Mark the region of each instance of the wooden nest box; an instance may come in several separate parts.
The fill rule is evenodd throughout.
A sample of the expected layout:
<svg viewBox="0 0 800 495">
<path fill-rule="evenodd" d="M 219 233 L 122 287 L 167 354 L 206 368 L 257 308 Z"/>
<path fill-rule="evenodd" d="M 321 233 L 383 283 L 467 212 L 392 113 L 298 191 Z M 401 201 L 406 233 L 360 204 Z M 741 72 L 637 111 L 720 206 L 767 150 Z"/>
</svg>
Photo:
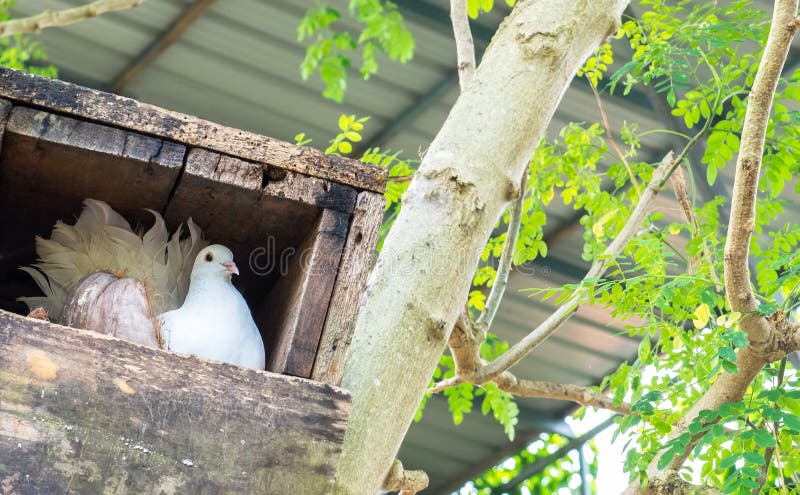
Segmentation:
<svg viewBox="0 0 800 495">
<path fill-rule="evenodd" d="M 325 494 L 331 492 L 351 399 L 346 391 L 337 388 L 383 215 L 385 174 L 382 169 L 162 109 L 125 98 L 0 67 L 0 237 L 0 486 L 14 493 L 276 493 Z M 151 224 L 146 208 L 162 212 L 171 231 L 191 216 L 208 239 L 231 247 L 242 274 L 235 281 L 250 306 L 267 348 L 267 373 L 148 348 L 92 332 L 68 328 L 19 316 L 27 311 L 15 298 L 39 294 L 33 282 L 17 268 L 35 263 L 34 236 L 48 237 L 56 220 L 74 221 L 86 197 L 105 201 L 134 224 Z"/>
</svg>

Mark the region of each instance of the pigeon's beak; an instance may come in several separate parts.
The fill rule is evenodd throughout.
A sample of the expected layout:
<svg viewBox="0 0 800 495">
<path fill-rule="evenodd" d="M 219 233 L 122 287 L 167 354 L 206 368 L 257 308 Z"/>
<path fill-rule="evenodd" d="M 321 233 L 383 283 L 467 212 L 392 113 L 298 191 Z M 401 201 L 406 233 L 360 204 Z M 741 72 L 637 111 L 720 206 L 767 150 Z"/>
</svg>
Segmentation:
<svg viewBox="0 0 800 495">
<path fill-rule="evenodd" d="M 236 265 L 233 261 L 227 261 L 229 262 L 224 262 L 220 264 L 229 272 L 236 275 L 239 275 L 239 271 L 237 266 Z"/>
</svg>

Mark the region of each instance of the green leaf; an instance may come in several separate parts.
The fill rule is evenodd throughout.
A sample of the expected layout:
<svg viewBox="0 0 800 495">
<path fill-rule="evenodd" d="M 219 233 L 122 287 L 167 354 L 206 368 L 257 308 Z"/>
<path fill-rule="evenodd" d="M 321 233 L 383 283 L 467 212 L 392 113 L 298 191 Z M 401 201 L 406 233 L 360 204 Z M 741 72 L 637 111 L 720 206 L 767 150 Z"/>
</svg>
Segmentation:
<svg viewBox="0 0 800 495">
<path fill-rule="evenodd" d="M 475 309 L 482 312 L 485 308 L 485 302 L 486 296 L 479 290 L 474 290 L 469 293 L 468 306 Z"/>
<path fill-rule="evenodd" d="M 728 361 L 735 362 L 737 357 L 735 351 L 729 347 L 721 347 L 718 352 L 720 358 Z"/>
<path fill-rule="evenodd" d="M 727 373 L 735 375 L 739 373 L 739 371 L 738 366 L 734 363 L 730 361 L 724 360 L 722 360 L 721 363 L 722 367 Z"/>
<path fill-rule="evenodd" d="M 673 459 L 679 452 L 673 448 L 670 448 L 662 454 L 660 458 L 658 459 L 657 466 L 659 470 L 663 470 L 663 469 L 667 468 Z"/>
<path fill-rule="evenodd" d="M 766 461 L 763 455 L 758 452 L 751 452 L 743 452 L 742 454 L 745 461 L 751 464 L 760 465 L 765 465 Z"/>
<path fill-rule="evenodd" d="M 675 92 L 673 87 L 670 87 L 666 97 L 668 103 L 670 107 L 674 107 L 676 102 L 676 97 Z"/>
<path fill-rule="evenodd" d="M 740 471 L 743 476 L 745 476 L 756 479 L 760 477 L 760 472 L 752 467 L 746 465 L 742 467 Z"/>
<path fill-rule="evenodd" d="M 348 154 L 353 151 L 352 150 L 352 144 L 346 141 L 343 141 L 339 143 L 338 148 L 341 153 Z"/>
<path fill-rule="evenodd" d="M 782 419 L 785 426 L 796 432 L 800 433 L 800 417 L 797 416 L 788 412 L 782 412 Z"/>
<path fill-rule="evenodd" d="M 764 448 L 768 447 L 772 447 L 776 445 L 776 441 L 774 437 L 768 432 L 764 430 L 753 430 L 755 434 L 754 435 L 754 439 L 757 445 Z"/>
<path fill-rule="evenodd" d="M 360 142 L 362 139 L 362 135 L 357 132 L 351 131 L 347 131 L 349 132 L 345 132 L 345 137 L 351 141 L 354 142 Z"/>
<path fill-rule="evenodd" d="M 733 454 L 722 458 L 719 464 L 720 469 L 728 469 L 734 466 L 740 458 L 740 454 Z"/>
<path fill-rule="evenodd" d="M 707 171 L 707 175 L 706 179 L 709 185 L 714 185 L 715 182 L 717 177 L 717 166 L 714 164 L 710 163 L 707 168 L 706 173 Z"/>
</svg>

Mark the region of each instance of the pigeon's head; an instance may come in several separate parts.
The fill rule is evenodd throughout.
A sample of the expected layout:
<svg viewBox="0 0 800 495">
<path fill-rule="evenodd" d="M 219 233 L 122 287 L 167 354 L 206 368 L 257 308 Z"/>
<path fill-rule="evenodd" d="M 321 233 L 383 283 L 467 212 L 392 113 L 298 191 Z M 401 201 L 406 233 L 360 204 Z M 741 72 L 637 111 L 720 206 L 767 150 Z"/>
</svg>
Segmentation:
<svg viewBox="0 0 800 495">
<path fill-rule="evenodd" d="M 192 279 L 199 277 L 215 276 L 224 278 L 230 280 L 233 274 L 239 275 L 238 269 L 233 260 L 233 254 L 230 249 L 222 245 L 216 244 L 207 247 L 200 251 L 196 258 L 191 275 Z"/>
</svg>

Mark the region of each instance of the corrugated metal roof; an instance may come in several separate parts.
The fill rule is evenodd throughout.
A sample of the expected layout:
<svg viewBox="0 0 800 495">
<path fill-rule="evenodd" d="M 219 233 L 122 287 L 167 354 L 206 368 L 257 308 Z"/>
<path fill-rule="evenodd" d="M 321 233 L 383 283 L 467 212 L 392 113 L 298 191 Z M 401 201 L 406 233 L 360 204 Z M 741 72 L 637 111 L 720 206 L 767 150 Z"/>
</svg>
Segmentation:
<svg viewBox="0 0 800 495">
<path fill-rule="evenodd" d="M 454 46 L 448 18 L 447 0 L 397 0 L 417 43 L 415 60 L 403 66 L 380 57 L 380 72 L 366 82 L 352 75 L 344 105 L 321 98 L 322 83 L 315 77 L 302 83 L 298 70 L 305 51 L 296 41 L 296 25 L 311 2 L 232 0 L 217 2 L 121 92 L 140 100 L 233 126 L 291 141 L 296 133 L 305 131 L 319 148 L 334 134 L 338 115 L 344 112 L 372 116 L 365 133 L 365 143 L 380 135 L 377 145 L 415 156 L 430 143 L 458 95 Z M 555 430 L 570 434 L 561 418 L 574 407 L 568 403 L 546 400 L 520 399 L 520 421 L 516 443 L 510 444 L 494 419 L 473 412 L 460 427 L 454 427 L 444 398 L 431 398 L 422 421 L 413 425 L 399 455 L 407 467 L 428 470 L 432 487 L 425 493 L 444 494 L 525 444 L 540 431 Z M 70 27 L 45 30 L 40 36 L 63 79 L 104 90 L 113 88 L 118 78 L 194 3 L 187 0 L 149 0 L 135 10 L 109 14 Z M 599 307 L 584 307 L 565 326 L 513 369 L 519 376 L 532 379 L 595 385 L 621 362 L 634 356 L 639 342 L 620 331 L 621 325 Z M 552 303 L 533 300 L 522 289 L 554 286 L 577 281 L 589 266 L 581 260 L 582 230 L 573 207 L 554 201 L 549 210 L 550 257 L 514 273 L 492 332 L 515 342 L 552 311 Z M 641 130 L 665 127 L 665 116 L 655 113 L 645 93 L 625 99 L 603 95 L 604 105 L 616 133 L 624 121 L 638 121 Z M 599 121 L 596 101 L 585 81 L 577 79 L 566 93 L 548 132 L 554 136 L 567 121 Z M 477 49 L 480 53 L 508 9 L 500 1 L 497 10 L 472 24 Z M 57 10 L 85 3 L 80 0 L 23 0 L 12 11 L 16 17 L 34 14 L 48 8 Z M 640 159 L 656 162 L 674 143 L 668 135 L 655 133 L 646 140 Z M 679 211 L 670 192 L 664 192 L 657 205 L 671 219 L 679 219 Z M 730 191 L 733 167 L 728 167 L 721 176 L 721 184 Z M 347 1 L 337 0 L 332 3 L 346 11 Z M 786 216 L 800 213 L 795 203 Z"/>
</svg>

